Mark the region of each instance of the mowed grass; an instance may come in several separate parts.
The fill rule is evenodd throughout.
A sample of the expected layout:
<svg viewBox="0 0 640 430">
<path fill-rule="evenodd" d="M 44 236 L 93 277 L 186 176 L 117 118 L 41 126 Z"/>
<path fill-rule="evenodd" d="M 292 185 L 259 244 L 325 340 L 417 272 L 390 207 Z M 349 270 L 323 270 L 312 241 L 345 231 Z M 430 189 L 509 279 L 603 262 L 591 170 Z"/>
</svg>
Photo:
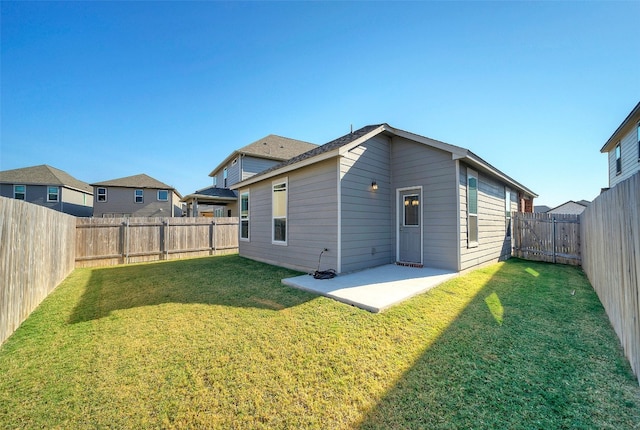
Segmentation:
<svg viewBox="0 0 640 430">
<path fill-rule="evenodd" d="M 497 264 L 460 277 L 378 315 L 280 285 L 281 279 L 298 273 L 232 256 L 107 268 L 77 270 L 56 289 L 0 349 L 0 428 L 322 428 L 428 428 L 533 428 L 640 428 L 640 390 L 596 295 L 580 269 L 514 260 Z"/>
</svg>

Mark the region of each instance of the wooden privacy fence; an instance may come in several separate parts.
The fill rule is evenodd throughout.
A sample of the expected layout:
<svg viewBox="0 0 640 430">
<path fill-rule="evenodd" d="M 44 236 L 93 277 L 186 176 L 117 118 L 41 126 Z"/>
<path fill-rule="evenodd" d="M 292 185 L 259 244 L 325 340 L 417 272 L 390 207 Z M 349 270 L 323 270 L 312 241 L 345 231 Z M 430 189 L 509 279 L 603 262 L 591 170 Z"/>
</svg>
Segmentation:
<svg viewBox="0 0 640 430">
<path fill-rule="evenodd" d="M 78 218 L 76 228 L 76 267 L 102 266 L 210 255 L 219 255 L 238 252 L 238 218 L 164 218 Z"/>
<path fill-rule="evenodd" d="M 74 268 L 75 217 L 40 206 L 9 198 L 0 197 L 0 345 L 6 340 L 41 302 Z"/>
<path fill-rule="evenodd" d="M 572 215 L 537 213 L 514 213 L 512 218 L 513 222 L 513 237 L 514 241 L 513 256 L 521 258 L 531 260 L 574 265 L 581 265 L 580 219 L 579 215 Z"/>
<path fill-rule="evenodd" d="M 640 382 L 640 202 L 640 172 L 618 184 L 595 199 L 582 214 L 583 260 L 582 266 L 607 313 L 613 327 L 618 336 L 633 370 Z"/>
</svg>

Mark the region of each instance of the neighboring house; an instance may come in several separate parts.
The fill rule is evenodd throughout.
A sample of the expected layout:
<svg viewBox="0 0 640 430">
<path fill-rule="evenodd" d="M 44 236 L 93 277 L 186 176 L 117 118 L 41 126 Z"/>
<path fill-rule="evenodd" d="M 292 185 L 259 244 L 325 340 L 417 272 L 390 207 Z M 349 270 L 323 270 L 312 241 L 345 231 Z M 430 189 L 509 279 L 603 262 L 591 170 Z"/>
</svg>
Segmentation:
<svg viewBox="0 0 640 430">
<path fill-rule="evenodd" d="M 609 187 L 613 187 L 620 182 L 630 177 L 640 170 L 640 102 L 639 102 L 607 141 L 599 152 L 608 154 L 609 178 Z"/>
<path fill-rule="evenodd" d="M 534 207 L 534 212 L 537 213 L 545 213 L 552 209 L 551 207 L 544 205 L 538 205 Z"/>
<path fill-rule="evenodd" d="M 584 200 L 578 201 L 568 201 L 558 206 L 548 210 L 544 213 L 551 214 L 565 214 L 578 215 L 582 213 L 588 206 L 591 202 Z"/>
<path fill-rule="evenodd" d="M 182 196 L 172 187 L 157 180 L 145 174 L 131 176 L 92 184 L 95 196 L 94 207 L 94 217 L 182 217 L 182 210 L 180 200 Z"/>
<path fill-rule="evenodd" d="M 47 165 L 35 166 L 9 170 L 0 172 L 0 196 L 18 199 L 43 206 L 78 217 L 91 217 L 93 210 L 93 190 L 90 185 L 75 178 L 63 171 Z"/>
<path fill-rule="evenodd" d="M 395 262 L 413 266 L 428 266 L 460 271 L 511 256 L 510 220 L 512 211 L 533 211 L 534 193 L 468 150 L 381 124 L 367 126 L 282 163 L 232 186 L 238 192 L 241 204 L 239 253 L 244 257 L 305 271 L 317 270 L 320 261 L 321 269 L 333 268 L 338 272 L 347 272 Z"/>
<path fill-rule="evenodd" d="M 238 216 L 237 194 L 229 188 L 239 182 L 249 178 L 258 173 L 310 150 L 318 146 L 310 143 L 271 134 L 233 152 L 214 169 L 209 175 L 212 179 L 212 186 L 195 192 L 184 197 L 183 200 L 187 205 L 188 216 L 198 216 L 201 212 L 198 208 L 198 204 L 204 204 L 218 216 Z"/>
</svg>

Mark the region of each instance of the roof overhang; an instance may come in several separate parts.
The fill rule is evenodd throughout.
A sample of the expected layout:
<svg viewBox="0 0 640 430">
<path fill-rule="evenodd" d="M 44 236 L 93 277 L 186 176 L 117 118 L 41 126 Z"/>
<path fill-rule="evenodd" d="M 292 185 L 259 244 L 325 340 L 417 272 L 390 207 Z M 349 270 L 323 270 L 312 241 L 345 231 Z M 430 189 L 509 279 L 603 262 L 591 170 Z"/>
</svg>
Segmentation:
<svg viewBox="0 0 640 430">
<path fill-rule="evenodd" d="M 627 133 L 632 126 L 636 124 L 640 121 L 640 101 L 632 110 L 629 114 L 603 146 L 599 152 L 604 153 L 610 152 L 621 139 L 623 135 Z"/>
</svg>

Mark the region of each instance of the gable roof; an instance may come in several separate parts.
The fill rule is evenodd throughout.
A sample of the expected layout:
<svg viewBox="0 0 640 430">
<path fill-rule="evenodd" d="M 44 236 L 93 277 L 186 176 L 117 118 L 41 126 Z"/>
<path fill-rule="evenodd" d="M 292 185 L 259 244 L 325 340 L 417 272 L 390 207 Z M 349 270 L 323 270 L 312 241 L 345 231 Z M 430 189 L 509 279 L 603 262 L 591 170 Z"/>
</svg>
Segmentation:
<svg viewBox="0 0 640 430">
<path fill-rule="evenodd" d="M 614 132 L 601 149 L 600 152 L 603 153 L 610 152 L 626 132 L 630 126 L 634 125 L 640 121 L 640 101 L 632 110 L 626 118 Z"/>
<path fill-rule="evenodd" d="M 182 197 L 178 191 L 173 187 L 157 180 L 145 174 L 136 175 L 90 184 L 95 187 L 118 187 L 127 188 L 150 189 L 165 189 L 174 191 L 179 197 Z"/>
<path fill-rule="evenodd" d="M 0 183 L 20 184 L 27 185 L 51 185 L 62 186 L 80 191 L 86 193 L 93 194 L 93 189 L 88 183 L 78 180 L 67 173 L 63 171 L 48 165 L 39 165 L 35 166 L 8 170 L 0 172 Z"/>
<path fill-rule="evenodd" d="M 247 145 L 239 149 L 234 151 L 217 166 L 208 176 L 212 176 L 237 156 L 246 155 L 278 161 L 286 160 L 308 151 L 318 146 L 315 144 L 271 134 Z"/>
<path fill-rule="evenodd" d="M 341 137 L 270 168 L 232 186 L 231 188 L 235 189 L 312 164 L 344 154 L 367 140 L 381 133 L 392 136 L 402 137 L 451 153 L 454 160 L 461 159 L 478 169 L 488 172 L 500 178 L 508 184 L 524 192 L 532 197 L 538 197 L 538 195 L 529 189 L 500 171 L 467 149 L 398 129 L 385 123 L 381 124 L 368 125 Z"/>
</svg>

